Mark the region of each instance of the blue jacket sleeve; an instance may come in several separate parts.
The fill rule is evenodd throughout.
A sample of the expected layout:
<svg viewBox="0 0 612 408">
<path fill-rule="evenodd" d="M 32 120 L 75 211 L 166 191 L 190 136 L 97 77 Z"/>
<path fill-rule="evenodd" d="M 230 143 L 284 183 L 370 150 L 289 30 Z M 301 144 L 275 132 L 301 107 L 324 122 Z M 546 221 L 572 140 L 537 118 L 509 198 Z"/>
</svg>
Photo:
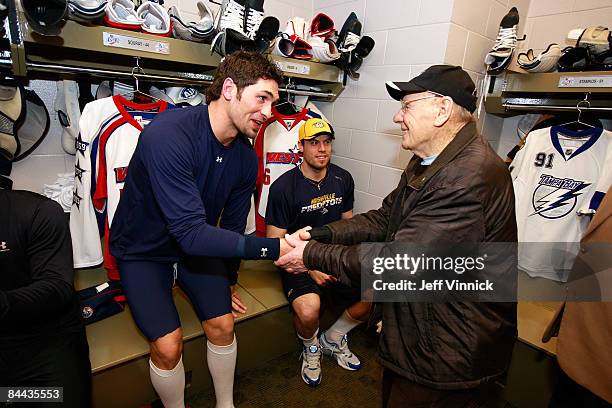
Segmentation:
<svg viewBox="0 0 612 408">
<path fill-rule="evenodd" d="M 153 193 L 165 220 L 169 233 L 177 242 L 184 253 L 195 256 L 238 257 L 248 259 L 277 259 L 279 252 L 279 240 L 252 242 L 252 237 L 246 237 L 236 232 L 212 226 L 207 223 L 205 209 L 196 182 L 195 176 L 202 166 L 208 165 L 207 153 L 196 146 L 200 139 L 187 134 L 182 126 L 169 126 L 172 124 L 153 123 L 142 132 L 141 139 L 145 166 L 149 177 Z"/>
</svg>

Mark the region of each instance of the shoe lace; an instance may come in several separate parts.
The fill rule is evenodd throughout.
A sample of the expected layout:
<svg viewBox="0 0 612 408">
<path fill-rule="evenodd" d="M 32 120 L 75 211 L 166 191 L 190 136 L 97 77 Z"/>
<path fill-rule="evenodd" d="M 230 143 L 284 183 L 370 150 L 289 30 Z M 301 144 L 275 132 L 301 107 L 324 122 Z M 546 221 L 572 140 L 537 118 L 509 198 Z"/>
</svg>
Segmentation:
<svg viewBox="0 0 612 408">
<path fill-rule="evenodd" d="M 352 353 L 348 348 L 348 337 L 345 333 L 342 337 L 340 344 L 326 340 L 327 345 L 331 348 L 333 352 L 338 352 L 345 356 L 349 357 L 353 354 Z"/>
<path fill-rule="evenodd" d="M 239 32 L 243 32 L 243 25 L 242 23 L 244 15 L 244 8 L 234 1 L 231 0 L 226 3 L 226 7 L 222 10 L 220 10 L 221 16 L 217 29 L 222 30 L 226 28 L 231 28 Z"/>
<path fill-rule="evenodd" d="M 245 31 L 247 36 L 251 39 L 255 39 L 256 32 L 261 24 L 264 18 L 264 13 L 260 11 L 252 9 L 248 9 L 248 13 L 246 21 Z"/>
<path fill-rule="evenodd" d="M 339 350 L 343 355 L 348 357 L 352 356 L 352 352 L 349 350 L 348 345 L 348 337 L 345 333 L 343 336 L 339 346 Z"/>
<path fill-rule="evenodd" d="M 342 45 L 342 47 L 339 47 L 338 50 L 343 53 L 350 52 L 354 50 L 359 42 L 361 38 L 360 36 L 354 33 L 350 32 L 348 32 Z"/>
<path fill-rule="evenodd" d="M 492 46 L 492 51 L 496 51 L 514 49 L 517 43 L 517 25 L 509 28 L 500 28 L 496 41 L 493 47 Z"/>
<path fill-rule="evenodd" d="M 306 362 L 309 367 L 318 367 L 320 364 L 320 360 L 321 352 L 320 347 L 315 346 L 305 347 L 304 351 L 301 356 Z M 311 347 L 317 348 L 315 352 L 311 351 Z"/>
</svg>

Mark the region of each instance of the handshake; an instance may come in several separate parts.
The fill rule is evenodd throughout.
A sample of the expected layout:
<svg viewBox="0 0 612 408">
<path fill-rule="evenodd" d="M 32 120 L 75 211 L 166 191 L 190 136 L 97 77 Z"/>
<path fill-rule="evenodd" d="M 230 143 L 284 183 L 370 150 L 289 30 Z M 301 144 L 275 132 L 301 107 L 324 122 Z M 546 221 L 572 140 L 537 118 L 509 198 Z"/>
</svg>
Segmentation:
<svg viewBox="0 0 612 408">
<path fill-rule="evenodd" d="M 303 273 L 308 271 L 304 264 L 303 257 L 304 248 L 311 237 L 309 232 L 312 228 L 307 226 L 291 234 L 285 234 L 285 238 L 280 238 L 280 254 L 279 259 L 275 261 L 275 265 L 284 269 L 290 273 Z"/>
</svg>

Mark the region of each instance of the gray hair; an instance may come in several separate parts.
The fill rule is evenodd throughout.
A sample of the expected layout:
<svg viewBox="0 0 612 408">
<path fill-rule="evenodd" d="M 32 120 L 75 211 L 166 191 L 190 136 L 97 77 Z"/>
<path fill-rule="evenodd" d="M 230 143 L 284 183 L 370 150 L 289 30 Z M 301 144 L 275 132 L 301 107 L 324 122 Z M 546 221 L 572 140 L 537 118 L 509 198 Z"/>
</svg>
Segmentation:
<svg viewBox="0 0 612 408">
<path fill-rule="evenodd" d="M 467 110 L 467 109 L 460 105 L 459 105 L 453 101 L 454 106 L 453 111 L 453 115 L 454 117 L 457 122 L 466 123 L 475 122 L 476 120 L 473 114 Z"/>
</svg>

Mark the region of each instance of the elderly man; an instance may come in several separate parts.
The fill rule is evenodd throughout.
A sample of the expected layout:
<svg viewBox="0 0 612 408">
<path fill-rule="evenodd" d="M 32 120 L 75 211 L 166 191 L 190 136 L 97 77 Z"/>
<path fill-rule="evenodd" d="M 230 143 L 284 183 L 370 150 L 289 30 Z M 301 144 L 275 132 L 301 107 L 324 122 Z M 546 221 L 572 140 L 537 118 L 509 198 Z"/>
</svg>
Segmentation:
<svg viewBox="0 0 612 408">
<path fill-rule="evenodd" d="M 293 242 L 295 249 L 277 261 L 278 265 L 294 273 L 315 269 L 358 284 L 361 271 L 359 252 L 361 242 L 399 242 L 425 244 L 475 242 L 516 242 L 517 238 L 512 184 L 508 169 L 482 136 L 478 135 L 472 114 L 475 109 L 474 84 L 466 72 L 459 67 L 436 65 L 429 68 L 409 82 L 388 82 L 387 89 L 391 97 L 402 103 L 393 120 L 402 128 L 402 148 L 412 151 L 414 155 L 402 175 L 398 187 L 385 198 L 381 208 L 301 233 L 302 239 L 312 238 L 310 242 Z M 447 302 L 443 303 L 384 303 L 380 355 L 383 368 L 383 403 L 385 407 L 447 407 L 486 406 L 499 395 L 494 382 L 504 376 L 509 365 L 516 336 L 516 303 Z"/>
</svg>

